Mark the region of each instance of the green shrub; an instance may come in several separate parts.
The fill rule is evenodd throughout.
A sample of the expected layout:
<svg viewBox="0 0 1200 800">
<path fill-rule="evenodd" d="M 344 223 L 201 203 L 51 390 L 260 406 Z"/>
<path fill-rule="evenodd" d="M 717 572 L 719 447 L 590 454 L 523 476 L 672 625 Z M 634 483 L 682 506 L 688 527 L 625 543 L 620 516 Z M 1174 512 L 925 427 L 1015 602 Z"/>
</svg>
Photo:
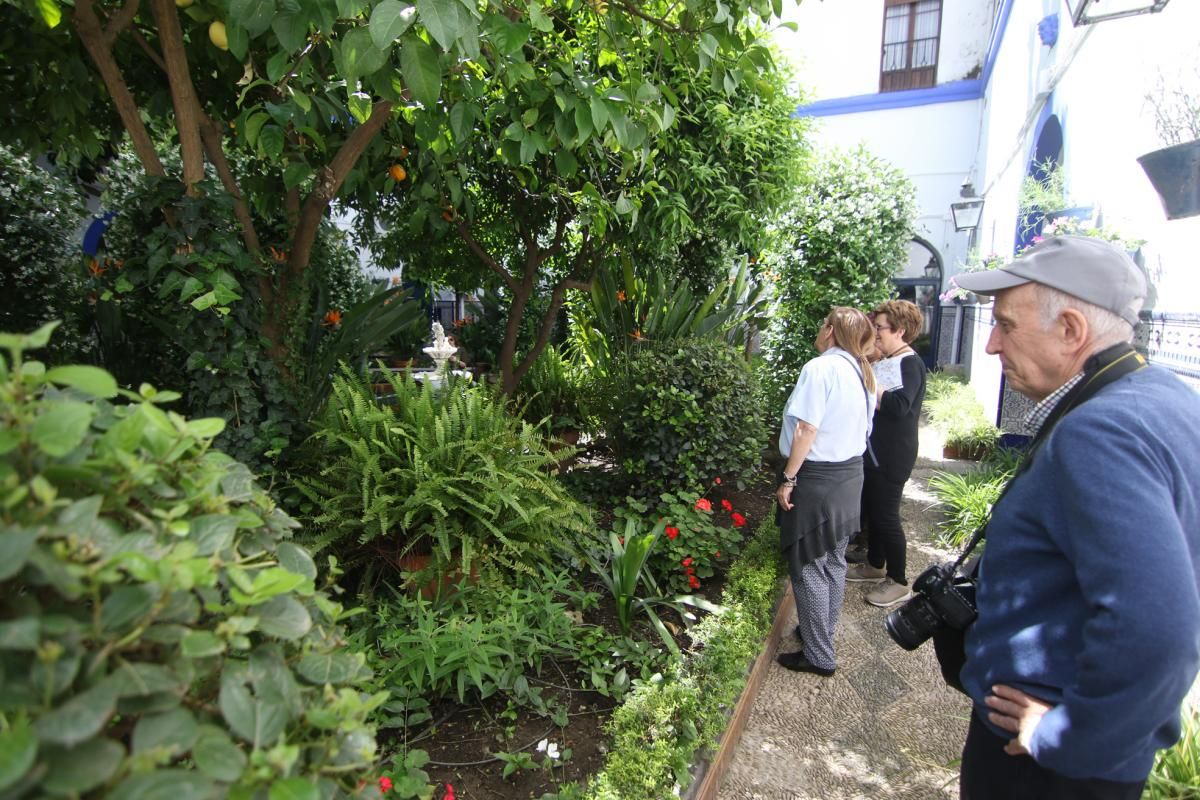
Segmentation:
<svg viewBox="0 0 1200 800">
<path fill-rule="evenodd" d="M 369 675 L 363 654 L 346 647 L 340 623 L 349 613 L 316 586 L 317 570 L 308 552 L 290 541 L 296 523 L 278 509 L 244 466 L 210 446 L 225 424 L 219 419 L 188 419 L 159 407 L 179 396 L 144 385 L 138 395 L 119 391 L 112 375 L 93 367 L 45 368 L 21 352 L 45 346 L 52 324 L 28 336 L 0 335 L 11 356 L 0 359 L 0 655 L 0 792 L 7 796 L 214 797 L 350 797 L 375 760 L 375 735 L 365 719 L 387 696 L 364 696 L 353 687 Z M 120 393 L 132 402 L 108 402 Z"/>
<path fill-rule="evenodd" d="M 32 330 L 53 319 L 66 320 L 50 344 L 49 361 L 59 363 L 65 358 L 78 359 L 90 350 L 90 338 L 85 335 L 88 324 L 85 313 L 87 295 L 96 289 L 98 276 L 88 272 L 80 246 L 80 231 L 86 219 L 82 196 L 69 177 L 40 168 L 27 157 L 0 146 L 0 331 Z M 98 262 L 96 270 L 116 271 Z"/>
<path fill-rule="evenodd" d="M 962 474 L 938 473 L 930 478 L 929 485 L 933 492 L 947 508 L 947 517 L 939 526 L 938 538 L 943 545 L 955 548 L 965 545 L 977 528 L 987 521 L 992 507 L 1012 474 L 1011 469 L 986 466 Z"/>
<path fill-rule="evenodd" d="M 766 431 L 743 422 L 762 418 L 749 367 L 736 349 L 720 340 L 687 339 L 643 346 L 618 363 L 606 393 L 605 428 L 624 473 L 635 485 L 631 489 L 641 496 L 668 491 L 705 489 L 717 475 L 735 479 L 740 486 L 758 466 L 766 440 Z"/>
<path fill-rule="evenodd" d="M 715 745 L 726 724 L 726 710 L 734 704 L 744 687 L 748 669 L 757 655 L 770 628 L 784 570 L 777 549 L 778 532 L 772 521 L 763 521 L 739 562 L 730 571 L 723 599 L 724 613 L 710 615 L 691 629 L 693 645 L 687 657 L 677 660 L 659 677 L 637 683 L 624 704 L 615 711 L 608 726 L 613 739 L 604 769 L 589 782 L 586 796 L 592 800 L 668 800 L 686 789 L 691 779 L 690 767 L 698 750 Z"/>
<path fill-rule="evenodd" d="M 457 382 L 441 391 L 419 386 L 410 375 L 390 375 L 395 404 L 380 405 L 366 380 L 348 370 L 334 380 L 331 396 L 310 443 L 313 471 L 294 480 L 309 503 L 305 508 L 314 529 L 313 546 L 317 551 L 330 548 L 349 563 L 365 563 L 373 578 L 381 567 L 394 567 L 408 552 L 431 554 L 433 571 L 503 568 L 532 575 L 533 566 L 594 533 L 587 510 L 569 497 L 549 470 L 557 461 L 535 428 L 512 417 L 487 390 Z"/>
<path fill-rule="evenodd" d="M 958 379 L 940 376 L 929 382 L 923 408 L 930 422 L 942 432 L 944 443 L 964 451 L 981 455 L 992 449 L 1002 433 L 988 418 L 972 387 Z"/>
<path fill-rule="evenodd" d="M 549 344 L 535 361 L 518 386 L 515 401 L 523 419 L 531 424 L 541 426 L 548 432 L 584 428 L 587 413 L 583 396 L 581 375 L 562 358 L 557 347 Z"/>
<path fill-rule="evenodd" d="M 834 152 L 814 163 L 793 204 L 775 227 L 775 238 L 763 269 L 774 279 L 777 304 L 763 338 L 771 408 L 780 411 L 805 362 L 817 354 L 812 346 L 823 320 L 834 305 L 869 309 L 892 293 L 891 276 L 906 264 L 916 211 L 915 188 L 903 172 L 860 148 L 851 152 Z"/>
<path fill-rule="evenodd" d="M 1174 747 L 1158 752 L 1143 795 L 1144 800 L 1193 800 L 1200 797 L 1200 711 L 1191 709 L 1184 713 L 1182 737 Z"/>
</svg>

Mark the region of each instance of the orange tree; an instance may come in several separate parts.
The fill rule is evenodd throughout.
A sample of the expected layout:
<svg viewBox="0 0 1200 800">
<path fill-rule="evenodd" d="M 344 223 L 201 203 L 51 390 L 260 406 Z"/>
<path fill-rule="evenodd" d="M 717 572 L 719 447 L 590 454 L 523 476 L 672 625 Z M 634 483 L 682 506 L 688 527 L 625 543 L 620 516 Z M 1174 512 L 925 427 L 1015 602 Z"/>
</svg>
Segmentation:
<svg viewBox="0 0 1200 800">
<path fill-rule="evenodd" d="M 381 194 L 409 198 L 412 227 L 455 232 L 462 249 L 477 258 L 511 293 L 510 317 L 501 358 L 509 391 L 545 342 L 548 325 L 524 363 L 509 367 L 521 318 L 534 292 L 548 291 L 547 324 L 571 287 L 583 287 L 621 234 L 648 220 L 642 208 L 685 208 L 677 191 L 654 175 L 662 138 L 678 128 L 691 86 L 736 96 L 771 65 L 755 22 L 781 12 L 781 0 L 615 0 L 568 0 L 543 6 L 536 0 L 417 0 L 192 0 L 0 0 L 4 23 L 0 37 L 0 135 L 27 149 L 86 164 L 126 135 L 148 175 L 166 175 L 160 142 L 168 141 L 181 166 L 180 200 L 202 193 L 206 169 L 218 178 L 245 251 L 255 264 L 262 334 L 271 358 L 288 374 L 289 327 L 321 222 L 334 202 L 370 208 Z M 161 208 L 167 225 L 176 224 L 172 202 Z"/>
</svg>

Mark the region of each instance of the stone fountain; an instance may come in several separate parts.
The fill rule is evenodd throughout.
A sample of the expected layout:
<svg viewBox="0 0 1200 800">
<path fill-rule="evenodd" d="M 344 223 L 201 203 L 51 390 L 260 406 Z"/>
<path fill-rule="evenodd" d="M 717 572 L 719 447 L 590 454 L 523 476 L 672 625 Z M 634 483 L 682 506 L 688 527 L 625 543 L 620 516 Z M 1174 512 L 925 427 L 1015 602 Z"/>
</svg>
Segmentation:
<svg viewBox="0 0 1200 800">
<path fill-rule="evenodd" d="M 423 352 L 427 354 L 435 363 L 434 374 L 439 377 L 447 375 L 446 365 L 451 356 L 459 349 L 450 343 L 440 322 L 433 322 L 432 327 L 433 342 L 431 346 L 423 348 Z"/>
</svg>

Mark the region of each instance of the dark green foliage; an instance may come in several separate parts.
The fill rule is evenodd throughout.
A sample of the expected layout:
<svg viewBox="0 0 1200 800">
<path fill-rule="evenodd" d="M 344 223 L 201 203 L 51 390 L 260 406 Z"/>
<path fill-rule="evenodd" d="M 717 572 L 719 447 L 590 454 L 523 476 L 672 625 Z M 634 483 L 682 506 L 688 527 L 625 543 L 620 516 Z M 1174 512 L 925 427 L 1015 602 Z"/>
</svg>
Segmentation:
<svg viewBox="0 0 1200 800">
<path fill-rule="evenodd" d="M 585 426 L 586 415 L 583 382 L 581 372 L 564 361 L 556 347 L 548 346 L 533 364 L 518 386 L 515 403 L 523 419 L 534 425 L 544 425 L 547 432 L 573 429 L 577 431 Z"/>
<path fill-rule="evenodd" d="M 687 339 L 641 346 L 616 365 L 606 390 L 606 429 L 623 470 L 638 495 L 706 488 L 717 475 L 741 481 L 758 466 L 766 439 L 766 432 L 744 423 L 761 417 L 747 364 L 735 348 L 719 340 Z"/>
<path fill-rule="evenodd" d="M 374 768 L 375 734 L 365 720 L 387 697 L 362 695 L 355 687 L 370 677 L 363 654 L 346 646 L 340 622 L 351 614 L 317 586 L 317 567 L 307 551 L 290 540 L 296 523 L 278 509 L 247 468 L 211 446 L 225 422 L 214 418 L 191 420 L 161 407 L 179 396 L 144 386 L 139 395 L 119 390 L 112 375 L 92 366 L 68 366 L 49 369 L 21 354 L 45 346 L 50 326 L 24 337 L 0 334 L 9 357 L 0 359 L 0 659 L 0 752 L 4 753 L 0 792 L 7 797 L 81 796 L 96 797 L 358 797 L 357 784 Z"/>
<path fill-rule="evenodd" d="M 776 225 L 777 234 L 765 269 L 775 279 L 777 303 L 763 341 L 766 360 L 764 374 L 771 381 L 768 399 L 770 409 L 779 413 L 805 362 L 817 354 L 812 346 L 823 320 L 833 306 L 846 306 L 867 310 L 888 297 L 892 290 L 889 278 L 905 264 L 916 211 L 914 186 L 901 171 L 861 149 L 849 153 L 835 152 L 818 161 L 807 176 L 792 208 Z"/>
<path fill-rule="evenodd" d="M 82 314 L 91 280 L 81 248 L 82 229 L 86 216 L 81 194 L 69 178 L 56 171 L 48 171 L 4 147 L 0 147 L 0 330 L 20 331 L 33 329 L 53 319 L 66 320 L 51 346 L 51 361 L 81 357 L 88 348 L 87 321 Z"/>
<path fill-rule="evenodd" d="M 310 504 L 306 512 L 313 522 L 315 549 L 330 549 L 350 562 L 365 562 L 373 573 L 393 565 L 408 552 L 431 553 L 435 572 L 456 567 L 466 576 L 473 567 L 530 573 L 533 567 L 592 531 L 587 511 L 568 496 L 548 469 L 557 462 L 535 428 L 514 418 L 486 390 L 457 382 L 442 391 L 417 385 L 410 376 L 391 376 L 395 404 L 380 405 L 366 380 L 348 371 L 335 379 L 329 403 L 318 419 L 310 450 L 313 460 L 308 475 L 295 480 Z"/>
</svg>

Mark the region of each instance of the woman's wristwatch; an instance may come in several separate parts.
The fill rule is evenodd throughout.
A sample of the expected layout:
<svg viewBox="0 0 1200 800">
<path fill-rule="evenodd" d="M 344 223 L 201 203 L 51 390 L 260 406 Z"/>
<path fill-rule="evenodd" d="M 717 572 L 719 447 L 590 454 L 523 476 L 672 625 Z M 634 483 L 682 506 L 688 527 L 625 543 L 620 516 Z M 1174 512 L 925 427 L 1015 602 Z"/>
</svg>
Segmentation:
<svg viewBox="0 0 1200 800">
<path fill-rule="evenodd" d="M 794 475 L 790 477 L 789 477 L 786 472 L 782 473 L 783 481 L 783 485 L 795 485 L 796 481 L 796 476 Z"/>
</svg>

